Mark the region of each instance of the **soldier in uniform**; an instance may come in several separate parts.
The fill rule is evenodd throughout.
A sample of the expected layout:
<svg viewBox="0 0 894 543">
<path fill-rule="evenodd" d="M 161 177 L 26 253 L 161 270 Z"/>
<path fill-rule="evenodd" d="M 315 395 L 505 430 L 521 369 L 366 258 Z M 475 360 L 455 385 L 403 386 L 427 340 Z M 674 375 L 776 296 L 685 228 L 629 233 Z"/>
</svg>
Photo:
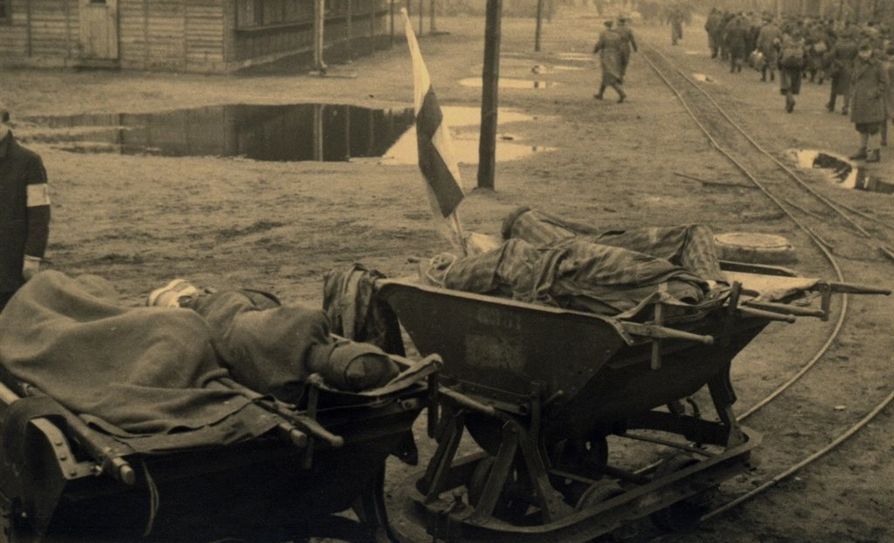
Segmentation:
<svg viewBox="0 0 894 543">
<path fill-rule="evenodd" d="M 864 159 L 868 162 L 880 162 L 879 136 L 882 126 L 886 119 L 887 76 L 880 60 L 875 58 L 873 46 L 867 42 L 860 46 L 857 58 L 854 63 L 851 85 L 851 120 L 860 135 L 861 145 L 857 153 L 849 157 L 854 160 Z"/>
<path fill-rule="evenodd" d="M 774 82 L 778 60 L 778 54 L 781 43 L 782 32 L 778 25 L 774 22 L 772 18 L 766 17 L 765 24 L 761 29 L 758 37 L 757 46 L 764 58 L 764 63 L 761 67 L 762 76 L 760 81 L 767 81 L 767 74 L 769 70 L 769 80 Z"/>
<path fill-rule="evenodd" d="M 685 19 L 685 15 L 682 9 L 677 6 L 675 6 L 670 9 L 668 16 L 668 22 L 671 27 L 671 41 L 673 46 L 676 46 L 683 38 L 683 24 Z"/>
<path fill-rule="evenodd" d="M 626 96 L 622 84 L 621 70 L 622 66 L 622 35 L 612 28 L 614 23 L 610 20 L 604 22 L 606 28 L 600 35 L 598 40 L 593 49 L 594 54 L 599 53 L 602 70 L 602 80 L 598 92 L 593 96 L 602 101 L 607 86 L 613 88 L 619 96 L 618 103 L 624 102 Z"/>
<path fill-rule="evenodd" d="M 711 53 L 711 58 L 717 58 L 721 46 L 720 29 L 722 22 L 723 15 L 715 6 L 711 11 L 707 19 L 704 27 L 708 36 L 709 46 Z"/>
<path fill-rule="evenodd" d="M 626 23 L 630 20 L 625 16 L 620 16 L 618 19 L 617 33 L 621 35 L 622 39 L 621 58 L 621 81 L 623 82 L 630 59 L 631 52 L 637 52 L 638 48 L 636 42 L 632 29 Z"/>
<path fill-rule="evenodd" d="M 741 72 L 743 64 L 748 54 L 747 47 L 748 24 L 743 15 L 740 14 L 730 21 L 727 26 L 726 35 L 726 44 L 730 57 L 730 73 Z"/>
<path fill-rule="evenodd" d="M 826 107 L 829 112 L 834 112 L 838 95 L 843 97 L 842 114 L 846 116 L 849 112 L 849 99 L 850 93 L 851 71 L 853 64 L 858 52 L 858 45 L 851 29 L 845 28 L 836 41 L 830 52 L 830 59 L 828 71 L 831 78 L 830 98 Z"/>
<path fill-rule="evenodd" d="M 780 78 L 780 93 L 785 96 L 785 111 L 790 114 L 794 110 L 796 101 L 794 97 L 800 93 L 802 75 L 805 63 L 804 41 L 798 30 L 784 30 L 779 58 Z"/>
<path fill-rule="evenodd" d="M 50 212 L 46 171 L 40 158 L 37 154 L 21 146 L 16 140 L 10 128 L 8 110 L 0 103 L 0 311 L 21 285 L 39 271 L 48 240 Z"/>
</svg>

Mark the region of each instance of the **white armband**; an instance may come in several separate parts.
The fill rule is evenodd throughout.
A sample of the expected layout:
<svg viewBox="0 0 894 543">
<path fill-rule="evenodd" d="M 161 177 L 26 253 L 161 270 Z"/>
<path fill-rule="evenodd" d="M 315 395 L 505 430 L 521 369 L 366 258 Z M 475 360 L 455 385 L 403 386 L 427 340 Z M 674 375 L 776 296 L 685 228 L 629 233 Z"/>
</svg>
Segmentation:
<svg viewBox="0 0 894 543">
<path fill-rule="evenodd" d="M 50 206 L 49 188 L 47 183 L 42 183 L 40 184 L 31 184 L 27 185 L 27 207 Z"/>
</svg>

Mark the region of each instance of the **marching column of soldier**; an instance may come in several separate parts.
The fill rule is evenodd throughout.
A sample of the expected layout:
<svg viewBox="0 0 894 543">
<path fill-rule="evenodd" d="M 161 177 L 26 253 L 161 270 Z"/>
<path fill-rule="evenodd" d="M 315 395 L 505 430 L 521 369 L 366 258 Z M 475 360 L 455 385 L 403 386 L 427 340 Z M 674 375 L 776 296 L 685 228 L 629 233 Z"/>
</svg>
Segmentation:
<svg viewBox="0 0 894 543">
<path fill-rule="evenodd" d="M 745 62 L 760 72 L 760 81 L 774 82 L 779 74 L 780 93 L 785 97 L 785 112 L 792 113 L 803 81 L 822 86 L 827 78 L 830 84 L 827 111 L 834 113 L 841 98 L 841 114 L 849 117 L 860 137 L 859 150 L 850 158 L 870 162 L 880 162 L 880 147 L 887 144 L 887 120 L 894 117 L 894 85 L 888 83 L 894 80 L 894 50 L 891 31 L 884 25 L 872 21 L 859 26 L 846 20 L 788 17 L 780 19 L 766 13 L 724 11 L 713 7 L 704 26 L 707 33 L 711 57 L 729 65 L 731 73 L 740 73 Z"/>
</svg>

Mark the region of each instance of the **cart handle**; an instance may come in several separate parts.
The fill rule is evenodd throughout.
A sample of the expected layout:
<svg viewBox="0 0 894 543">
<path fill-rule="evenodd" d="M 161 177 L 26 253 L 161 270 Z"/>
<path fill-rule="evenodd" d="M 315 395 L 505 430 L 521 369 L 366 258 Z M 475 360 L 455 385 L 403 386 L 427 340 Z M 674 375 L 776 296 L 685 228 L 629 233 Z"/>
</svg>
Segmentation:
<svg viewBox="0 0 894 543">
<path fill-rule="evenodd" d="M 892 290 L 879 287 L 858 284 L 839 282 L 828 282 L 831 291 L 835 293 L 856 294 L 890 295 Z"/>
<path fill-rule="evenodd" d="M 451 389 L 445 386 L 439 386 L 438 390 L 438 394 L 448 398 L 461 406 L 486 415 L 494 417 L 497 416 L 496 409 L 492 406 L 480 402 L 464 394 Z"/>
<path fill-rule="evenodd" d="M 691 341 L 711 346 L 714 342 L 714 337 L 710 335 L 701 335 L 662 326 L 622 321 L 621 325 L 625 332 L 633 336 L 644 337 L 656 339 L 675 339 Z"/>
</svg>

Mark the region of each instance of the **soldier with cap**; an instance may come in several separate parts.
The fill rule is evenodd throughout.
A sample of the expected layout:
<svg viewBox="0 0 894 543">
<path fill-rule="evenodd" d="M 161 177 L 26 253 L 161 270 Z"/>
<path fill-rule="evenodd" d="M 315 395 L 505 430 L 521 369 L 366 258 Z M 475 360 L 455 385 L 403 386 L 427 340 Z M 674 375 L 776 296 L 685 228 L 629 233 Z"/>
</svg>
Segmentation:
<svg viewBox="0 0 894 543">
<path fill-rule="evenodd" d="M 619 96 L 618 103 L 624 102 L 626 95 L 622 87 L 622 59 L 623 37 L 613 27 L 613 22 L 607 19 L 603 24 L 607 27 L 600 35 L 593 49 L 594 54 L 599 53 L 602 71 L 602 80 L 598 92 L 593 96 L 597 99 L 602 100 L 607 87 L 613 88 Z"/>
<path fill-rule="evenodd" d="M 39 271 L 48 240 L 50 216 L 50 203 L 48 194 L 47 175 L 40 157 L 35 153 L 21 146 L 13 135 L 10 125 L 10 113 L 4 105 L 0 103 L 0 311 L 21 285 Z"/>
<path fill-rule="evenodd" d="M 621 58 L 621 81 L 623 82 L 630 59 L 631 52 L 638 52 L 638 47 L 632 30 L 627 24 L 629 20 L 628 16 L 621 15 L 618 19 L 617 33 L 621 35 L 622 39 Z"/>
<path fill-rule="evenodd" d="M 857 58 L 854 63 L 850 90 L 851 94 L 851 120 L 859 134 L 861 144 L 858 152 L 849 158 L 855 160 L 864 159 L 868 162 L 880 162 L 879 135 L 883 124 L 886 120 L 887 76 L 880 60 L 874 56 L 873 46 L 869 43 L 863 43 L 860 47 Z"/>
</svg>

